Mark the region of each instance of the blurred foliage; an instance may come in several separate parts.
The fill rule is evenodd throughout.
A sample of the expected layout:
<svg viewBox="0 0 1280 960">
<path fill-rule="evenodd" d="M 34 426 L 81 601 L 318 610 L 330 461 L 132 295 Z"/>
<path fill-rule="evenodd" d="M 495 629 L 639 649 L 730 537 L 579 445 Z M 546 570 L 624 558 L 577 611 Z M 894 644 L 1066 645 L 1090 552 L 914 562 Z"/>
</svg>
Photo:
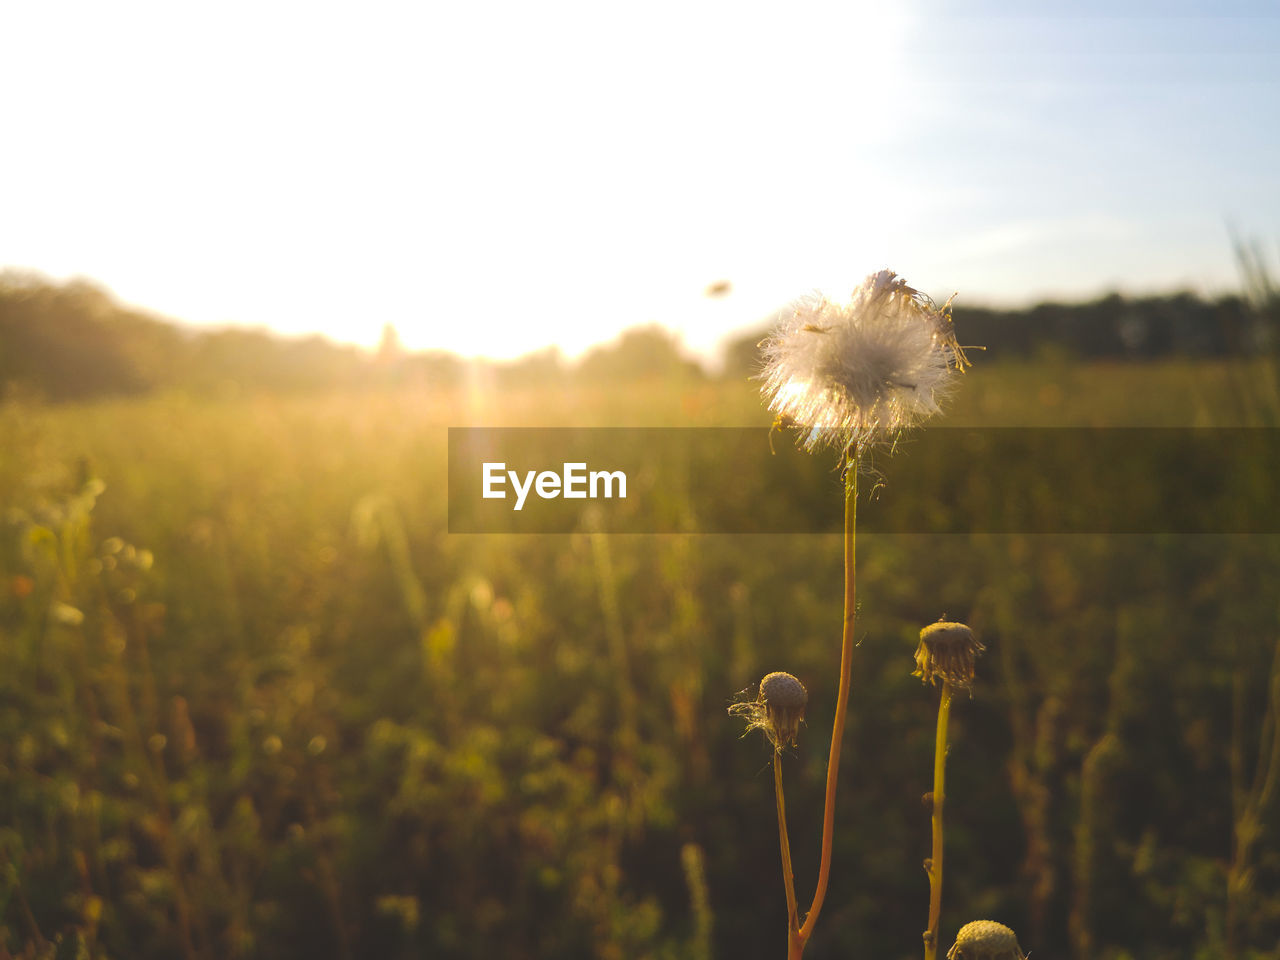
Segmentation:
<svg viewBox="0 0 1280 960">
<path fill-rule="evenodd" d="M 958 335 L 963 345 L 980 345 L 988 352 L 988 360 L 1064 357 L 1075 359 L 1140 361 L 1157 358 L 1246 356 L 1253 349 L 1253 315 L 1247 301 L 1235 295 L 1208 302 L 1189 292 L 1157 297 L 1129 298 L 1114 293 L 1094 301 L 1076 304 L 1042 303 L 1023 309 L 999 310 L 957 302 L 953 314 Z M 776 318 L 726 345 L 726 368 L 733 373 L 747 375 L 758 370 L 758 344 Z"/>
<path fill-rule="evenodd" d="M 1274 276 L 1267 256 L 1260 243 L 1237 239 L 1234 244 L 1236 257 L 1242 276 L 1245 300 L 1249 308 L 1248 321 L 1241 333 L 1240 338 L 1248 354 L 1262 359 L 1249 375 L 1237 378 L 1233 384 L 1233 398 L 1238 415 L 1249 422 L 1272 427 L 1280 427 L 1280 281 Z"/>
<path fill-rule="evenodd" d="M 811 692 L 808 725 L 785 763 L 798 896 L 807 902 L 817 867 L 824 775 L 839 652 L 841 549 L 839 537 L 449 536 L 445 531 L 446 425 L 708 425 L 768 423 L 749 383 L 527 384 L 302 395 L 152 397 L 45 406 L 15 399 L 0 410 L 0 957 L 326 957 L 697 958 L 781 954 L 786 934 L 767 746 L 725 715 L 732 697 L 774 668 L 796 673 Z M 1280 542 L 1268 537 L 865 536 L 859 542 L 859 637 L 830 893 L 810 956 L 916 957 L 927 910 L 928 811 L 936 695 L 911 676 L 917 630 L 943 614 L 970 623 L 987 645 L 974 698 L 954 705 L 942 939 L 976 917 L 1007 921 L 1037 957 L 1280 957 L 1280 859 L 1274 798 L 1249 789 L 1270 776 Z M 1241 364 L 1075 365 L 1058 357 L 1034 365 L 990 364 L 969 375 L 947 423 L 1221 423 Z M 1234 840 L 1244 813 L 1250 840 L 1244 859 Z"/>
<path fill-rule="evenodd" d="M 709 380 L 658 327 L 632 331 L 570 366 L 554 349 L 508 364 L 466 364 L 446 354 L 410 354 L 389 327 L 376 354 L 253 331 L 190 332 L 120 306 L 95 287 L 6 273 L 0 285 L 0 598 L 0 958 L 473 957 L 701 960 L 782 952 L 785 926 L 767 747 L 725 716 L 733 696 L 775 668 L 796 673 L 810 690 L 809 724 L 785 763 L 798 896 L 806 903 L 817 868 L 823 783 L 840 645 L 841 544 L 838 537 L 538 536 L 447 536 L 445 426 L 767 425 L 752 385 L 756 337 L 731 345 L 726 379 Z M 927 904 L 928 815 L 935 695 L 910 676 L 918 628 L 943 614 L 970 623 L 987 645 L 975 697 L 953 708 L 943 941 L 975 917 L 1007 921 L 1037 958 L 1280 958 L 1280 860 L 1275 790 L 1280 778 L 1280 541 L 1266 536 L 861 536 L 859 636 L 830 894 L 810 956 L 917 957 Z M 954 425 L 1278 425 L 1276 288 L 1256 248 L 1239 248 L 1247 295 L 1210 304 L 1186 296 L 955 315 L 962 342 L 989 344 L 944 422 Z M 1010 462 L 1007 470 L 1034 484 L 1034 464 Z M 1181 354 L 1157 363 L 1076 362 L 1154 357 Z"/>
</svg>

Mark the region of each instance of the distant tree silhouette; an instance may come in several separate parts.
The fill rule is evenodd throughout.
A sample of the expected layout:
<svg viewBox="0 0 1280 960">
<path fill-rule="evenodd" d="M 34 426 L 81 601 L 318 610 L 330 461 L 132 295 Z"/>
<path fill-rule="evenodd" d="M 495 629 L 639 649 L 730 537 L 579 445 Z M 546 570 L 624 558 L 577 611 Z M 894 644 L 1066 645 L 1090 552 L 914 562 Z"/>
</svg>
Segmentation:
<svg viewBox="0 0 1280 960">
<path fill-rule="evenodd" d="M 387 365 L 394 364 L 404 358 L 405 351 L 396 327 L 391 323 L 385 323 L 383 326 L 376 354 L 378 362 Z"/>
<path fill-rule="evenodd" d="M 28 272 L 0 272 L 0 397 L 16 391 L 58 401 L 170 388 L 200 392 L 236 388 L 286 391 L 361 388 L 409 384 L 438 388 L 458 387 L 469 375 L 464 361 L 444 351 L 407 352 L 393 323 L 386 323 L 375 355 L 319 337 L 283 338 L 261 329 L 190 330 L 118 303 L 105 290 L 81 279 L 59 284 Z M 1087 359 L 1142 359 L 1176 355 L 1201 356 L 1247 355 L 1279 342 L 1275 285 L 1256 257 L 1245 261 L 1249 299 L 1228 296 L 1210 302 L 1188 293 L 1133 299 L 1114 294 L 1083 304 L 1042 303 L 1019 311 L 959 306 L 954 313 L 961 344 L 986 346 L 988 359 L 1029 357 L 1048 349 Z M 598 383 L 639 378 L 688 379 L 706 375 L 700 366 L 682 353 L 677 335 L 651 324 L 626 331 L 613 342 L 593 348 L 574 366 L 568 365 L 554 346 L 507 363 L 476 361 L 496 388 L 519 387 L 561 381 L 567 376 Z M 759 373 L 759 343 L 777 317 L 770 317 L 757 329 L 726 344 L 725 376 L 744 379 Z"/>
<path fill-rule="evenodd" d="M 583 357 L 578 366 L 578 377 L 588 381 L 604 381 L 652 376 L 697 377 L 704 374 L 699 365 L 683 356 L 676 335 L 657 325 L 649 325 L 626 330 L 615 342 L 594 348 Z"/>
<path fill-rule="evenodd" d="M 978 306 L 956 306 L 954 313 L 955 330 L 962 345 L 984 345 L 987 359 L 1032 357 L 1050 347 L 1084 359 L 1118 359 L 1137 360 L 1177 355 L 1213 357 L 1246 353 L 1255 325 L 1249 305 L 1239 297 L 1227 296 L 1209 302 L 1187 292 L 1167 296 L 1130 299 L 1114 293 L 1094 301 L 1078 304 L 1043 303 L 1019 310 L 999 310 Z M 733 340 L 726 346 L 726 376 L 750 377 L 759 371 L 759 342 L 777 320 L 771 317 L 756 329 Z"/>
<path fill-rule="evenodd" d="M 553 346 L 526 355 L 513 361 L 500 365 L 497 370 L 498 383 L 504 386 L 526 387 L 552 383 L 563 380 L 567 372 L 565 361 L 558 348 Z"/>
<path fill-rule="evenodd" d="M 119 308 L 104 291 L 80 279 L 61 285 L 51 285 L 30 274 L 6 273 L 0 276 L 0 381 L 34 390 L 55 400 L 84 398 L 103 394 L 139 392 L 155 384 L 140 366 L 150 353 L 167 354 L 170 347 L 162 331 L 151 329 L 152 321 Z"/>
</svg>

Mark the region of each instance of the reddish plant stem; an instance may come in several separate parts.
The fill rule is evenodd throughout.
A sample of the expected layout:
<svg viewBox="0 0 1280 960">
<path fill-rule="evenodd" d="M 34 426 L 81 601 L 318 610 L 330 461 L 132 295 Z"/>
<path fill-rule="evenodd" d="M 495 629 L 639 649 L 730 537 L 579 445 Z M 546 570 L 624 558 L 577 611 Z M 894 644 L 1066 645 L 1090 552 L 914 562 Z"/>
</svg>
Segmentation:
<svg viewBox="0 0 1280 960">
<path fill-rule="evenodd" d="M 821 855 L 818 881 L 811 907 L 800 930 L 793 950 L 789 951 L 789 960 L 798 960 L 800 953 L 811 936 L 825 898 L 829 880 L 833 841 L 836 791 L 841 750 L 851 686 L 856 606 L 856 511 L 858 458 L 855 454 L 848 459 L 845 478 L 844 564 L 844 610 L 839 688 L 827 772 Z"/>
</svg>

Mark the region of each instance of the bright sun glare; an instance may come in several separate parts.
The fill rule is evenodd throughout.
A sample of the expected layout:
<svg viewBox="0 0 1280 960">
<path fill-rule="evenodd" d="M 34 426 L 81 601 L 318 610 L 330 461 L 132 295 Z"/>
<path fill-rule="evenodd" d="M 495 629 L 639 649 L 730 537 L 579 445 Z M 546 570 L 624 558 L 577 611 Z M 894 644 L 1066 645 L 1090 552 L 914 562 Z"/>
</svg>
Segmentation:
<svg viewBox="0 0 1280 960">
<path fill-rule="evenodd" d="M 1094 94 L 1079 80 L 1081 64 L 1098 76 L 1133 55 L 1126 30 L 1145 30 L 1142 20 L 1096 32 L 1087 19 L 1051 23 L 1039 57 L 1016 38 L 1036 17 L 941 21 L 921 0 L 909 6 L 841 3 L 750 9 L 734 4 L 379 5 L 360 11 L 300 4 L 220 6 L 216 14 L 158 3 L 21 5 L 7 15 L 14 44 L 0 66 L 9 124 L 31 148 L 5 151 L 0 264 L 101 281 L 124 300 L 189 322 L 257 325 L 372 345 L 390 321 L 408 346 L 505 357 L 555 344 L 571 355 L 634 324 L 663 323 L 701 353 L 813 287 L 843 297 L 866 273 L 889 266 L 936 295 L 1027 297 L 1038 291 L 1089 292 L 1115 282 L 1211 284 L 1230 274 L 1228 245 L 1205 225 L 1266 201 L 1246 176 L 1194 176 L 1211 187 L 1194 204 L 1181 202 L 1191 172 L 1265 156 L 1262 131 L 1178 143 L 1199 121 L 1169 118 L 1169 87 L 1133 111 L 1113 86 Z M 1170 163 L 1140 176 L 1122 165 L 1152 142 L 1142 123 L 1159 127 Z M 1235 109 L 1181 99 L 1181 111 L 1207 111 L 1228 127 Z M 703 295 L 716 282 L 728 281 L 726 296 Z"/>
<path fill-rule="evenodd" d="M 5 160 L 31 189 L 10 199 L 1 261 L 102 280 L 124 299 L 195 322 L 264 325 L 373 345 L 384 322 L 395 323 L 407 345 L 509 356 L 554 343 L 572 353 L 631 324 L 656 322 L 685 331 L 693 346 L 708 347 L 732 328 L 755 323 L 806 283 L 842 283 L 874 253 L 843 218 L 832 217 L 873 175 L 863 150 L 891 132 L 876 106 L 893 100 L 906 17 L 860 4 L 748 17 L 732 4 L 612 14 L 590 4 L 539 7 L 399 9 L 353 22 L 347 14 L 302 6 L 246 16 L 196 17 L 153 4 L 109 10 L 86 6 L 58 22 L 58 51 L 32 44 L 6 72 L 25 75 L 31 96 L 18 108 L 46 146 L 40 155 Z M 37 6 L 19 12 L 29 36 L 48 35 L 54 18 Z M 702 292 L 720 278 L 732 283 L 730 296 L 711 300 Z M 858 202 L 864 220 L 885 214 L 864 194 Z"/>
</svg>

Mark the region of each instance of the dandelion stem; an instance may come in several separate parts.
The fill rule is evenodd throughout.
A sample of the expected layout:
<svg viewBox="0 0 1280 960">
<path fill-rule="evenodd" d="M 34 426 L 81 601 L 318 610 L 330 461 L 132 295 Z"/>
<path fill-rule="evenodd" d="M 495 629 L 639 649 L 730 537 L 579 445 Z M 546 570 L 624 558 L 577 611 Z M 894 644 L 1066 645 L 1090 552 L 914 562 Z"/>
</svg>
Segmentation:
<svg viewBox="0 0 1280 960">
<path fill-rule="evenodd" d="M 798 958 L 796 950 L 799 933 L 798 908 L 794 888 L 794 878 L 786 819 L 781 763 L 781 750 L 775 750 L 773 756 L 774 778 L 784 883 L 788 910 L 788 948 L 789 956 L 794 952 Z"/>
<path fill-rule="evenodd" d="M 798 935 L 798 947 L 801 951 L 811 935 L 825 898 L 829 877 L 832 852 L 836 790 L 840 755 L 851 685 L 856 601 L 856 508 L 859 459 L 856 453 L 850 453 L 845 478 L 844 567 L 845 572 L 843 629 L 839 688 L 828 764 L 819 877 L 812 904 Z M 800 957 L 797 950 L 790 960 Z"/>
<path fill-rule="evenodd" d="M 928 870 L 930 889 L 929 925 L 924 935 L 925 960 L 936 960 L 938 943 L 938 931 L 941 907 L 943 868 L 943 814 L 945 802 L 945 763 L 947 750 L 949 714 L 952 696 L 952 685 L 944 680 L 942 688 L 937 725 L 934 766 L 934 785 L 932 797 L 932 856 Z"/>
</svg>

